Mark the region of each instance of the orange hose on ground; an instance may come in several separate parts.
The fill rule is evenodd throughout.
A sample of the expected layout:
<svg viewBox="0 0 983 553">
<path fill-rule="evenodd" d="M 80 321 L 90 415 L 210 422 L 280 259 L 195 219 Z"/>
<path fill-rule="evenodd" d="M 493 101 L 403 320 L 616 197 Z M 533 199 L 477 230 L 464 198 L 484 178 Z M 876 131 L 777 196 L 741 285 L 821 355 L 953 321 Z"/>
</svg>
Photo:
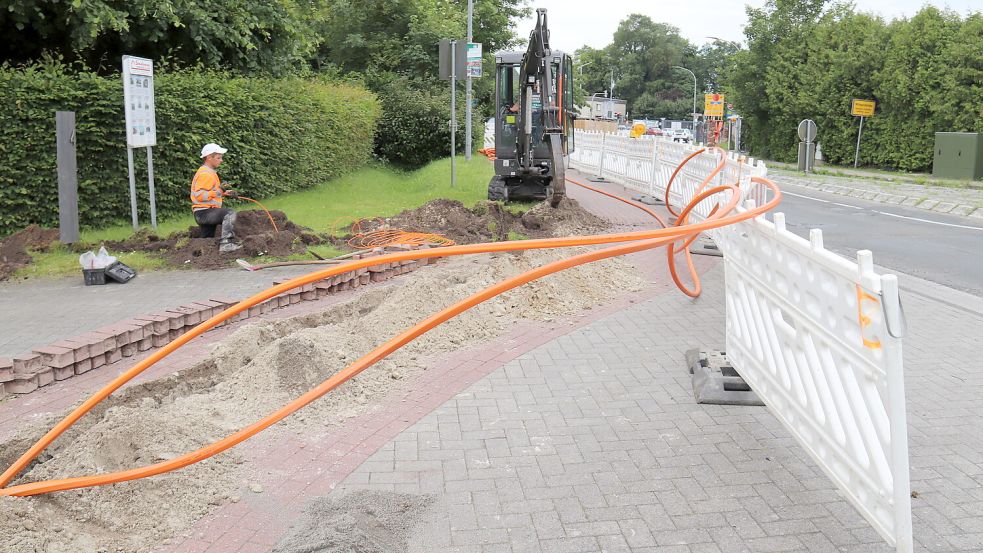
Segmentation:
<svg viewBox="0 0 983 553">
<path fill-rule="evenodd" d="M 159 474 L 180 468 L 217 454 L 245 440 L 313 401 L 433 327 L 475 305 L 505 291 L 540 277 L 581 264 L 663 245 L 700 232 L 749 219 L 772 209 L 781 199 L 780 190 L 768 180 L 755 178 L 751 179 L 774 189 L 775 197 L 766 204 L 732 217 L 726 217 L 741 198 L 737 186 L 723 187 L 732 190 L 732 197 L 722 211 L 715 210 L 707 220 L 687 226 L 614 234 L 492 243 L 395 253 L 373 258 L 353 261 L 347 264 L 303 275 L 254 295 L 201 323 L 123 373 L 76 408 L 19 458 L 0 477 L 0 486 L 5 486 L 49 445 L 90 410 L 124 384 L 198 335 L 248 308 L 289 290 L 348 271 L 388 262 L 489 252 L 564 247 L 638 241 L 557 261 L 499 283 L 432 316 L 384 344 L 313 389 L 267 417 L 215 443 L 168 461 L 115 473 L 31 483 L 0 489 L 0 496 L 25 496 L 115 483 Z"/>
<path fill-rule="evenodd" d="M 246 200 L 257 204 L 260 208 L 264 210 L 270 221 L 272 225 L 275 232 L 278 233 L 279 231 L 277 226 L 269 210 L 262 204 L 258 201 L 254 199 L 248 197 L 242 196 L 237 196 L 238 199 Z"/>
</svg>

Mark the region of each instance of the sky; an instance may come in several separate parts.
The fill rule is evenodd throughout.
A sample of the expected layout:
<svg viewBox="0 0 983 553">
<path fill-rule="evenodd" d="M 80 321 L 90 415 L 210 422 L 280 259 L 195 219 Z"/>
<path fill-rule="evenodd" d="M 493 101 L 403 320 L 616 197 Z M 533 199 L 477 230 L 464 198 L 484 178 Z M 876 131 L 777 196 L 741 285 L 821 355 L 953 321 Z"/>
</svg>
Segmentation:
<svg viewBox="0 0 983 553">
<path fill-rule="evenodd" d="M 708 2 L 695 0 L 528 0 L 528 6 L 535 8 L 546 8 L 551 36 L 551 46 L 570 53 L 584 45 L 601 48 L 609 44 L 620 21 L 633 12 L 648 15 L 655 21 L 669 24 L 679 28 L 682 36 L 697 45 L 711 42 L 710 36 L 733 41 L 743 41 L 743 28 L 746 22 L 745 4 L 758 8 L 764 5 L 767 0 L 717 0 Z M 857 10 L 877 14 L 888 20 L 900 17 L 911 17 L 927 4 L 950 9 L 964 16 L 973 11 L 983 11 L 983 0 L 853 0 Z M 535 15 L 519 24 L 516 31 L 525 38 L 535 25 Z"/>
</svg>

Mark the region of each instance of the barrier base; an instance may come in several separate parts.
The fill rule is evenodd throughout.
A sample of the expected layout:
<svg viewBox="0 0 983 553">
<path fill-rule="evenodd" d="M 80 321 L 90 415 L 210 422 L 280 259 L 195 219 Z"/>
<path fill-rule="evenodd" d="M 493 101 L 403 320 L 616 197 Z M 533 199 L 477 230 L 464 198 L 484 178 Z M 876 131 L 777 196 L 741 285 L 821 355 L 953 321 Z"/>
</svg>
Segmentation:
<svg viewBox="0 0 983 553">
<path fill-rule="evenodd" d="M 702 351 L 695 349 L 686 351 L 686 358 L 692 380 L 696 403 L 708 404 L 759 406 L 765 405 L 755 393 L 740 376 L 727 359 L 726 354 L 720 351 Z"/>
</svg>

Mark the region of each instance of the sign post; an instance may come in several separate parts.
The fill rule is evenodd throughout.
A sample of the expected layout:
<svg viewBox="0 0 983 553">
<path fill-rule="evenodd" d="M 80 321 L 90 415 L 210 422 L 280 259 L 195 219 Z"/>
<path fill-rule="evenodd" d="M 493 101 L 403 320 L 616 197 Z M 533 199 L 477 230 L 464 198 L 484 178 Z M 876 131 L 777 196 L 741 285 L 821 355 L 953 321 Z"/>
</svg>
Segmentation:
<svg viewBox="0 0 983 553">
<path fill-rule="evenodd" d="M 807 119 L 801 121 L 797 129 L 798 135 L 801 141 L 799 145 L 799 168 L 808 173 L 810 168 L 814 168 L 815 146 L 814 142 L 817 135 L 817 125 L 812 119 Z M 812 165 L 809 161 L 813 161 Z"/>
<path fill-rule="evenodd" d="M 451 84 L 451 117 L 448 122 L 451 135 L 451 165 L 452 169 L 451 182 L 453 188 L 456 184 L 456 131 L 457 127 L 456 106 L 456 85 L 458 78 L 464 77 L 468 73 L 466 56 L 467 50 L 464 46 L 465 42 L 461 40 L 442 39 L 439 43 L 438 58 L 438 71 L 441 79 L 449 79 Z"/>
<path fill-rule="evenodd" d="M 132 222 L 134 230 L 139 229 L 133 155 L 133 148 L 147 147 L 148 175 L 148 184 L 150 204 L 151 224 L 153 228 L 157 229 L 155 191 L 152 160 L 152 147 L 156 145 L 156 131 L 152 60 L 130 56 L 123 56 L 122 61 L 124 93 L 124 108 L 126 128 Z"/>
<path fill-rule="evenodd" d="M 854 168 L 857 168 L 858 164 L 860 144 L 864 119 L 873 115 L 875 110 L 876 103 L 872 100 L 868 100 L 852 99 L 851 114 L 854 116 L 860 116 L 860 122 L 857 143 L 855 153 L 855 159 Z"/>
</svg>

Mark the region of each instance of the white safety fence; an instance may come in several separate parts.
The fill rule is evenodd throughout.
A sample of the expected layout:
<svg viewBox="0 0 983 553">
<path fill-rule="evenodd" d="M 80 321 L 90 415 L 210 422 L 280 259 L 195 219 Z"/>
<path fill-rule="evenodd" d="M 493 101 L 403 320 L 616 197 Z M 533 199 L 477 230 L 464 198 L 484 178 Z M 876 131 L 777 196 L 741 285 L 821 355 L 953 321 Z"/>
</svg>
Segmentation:
<svg viewBox="0 0 983 553">
<path fill-rule="evenodd" d="M 712 231 L 711 235 L 725 256 L 726 351 L 732 365 L 864 517 L 900 553 L 912 552 L 909 471 L 901 341 L 903 320 L 896 276 L 875 273 L 870 251 L 858 251 L 856 263 L 824 249 L 821 230 L 813 229 L 808 241 L 786 230 L 783 213 L 775 213 L 771 222 L 764 216 Z M 662 199 L 673 170 L 698 147 L 657 137 L 629 137 L 586 131 L 576 133 L 576 151 L 570 155 L 570 165 L 585 175 L 599 177 Z M 751 178 L 767 176 L 765 164 L 710 150 L 692 158 L 673 180 L 670 201 L 675 206 L 684 207 L 723 160 L 724 166 L 704 187 L 740 182 L 742 193 L 740 211 L 767 201 L 767 187 L 751 183 Z M 694 212 L 694 220 L 706 217 L 713 206 L 730 198 L 726 192 L 715 199 L 704 200 Z"/>
</svg>

